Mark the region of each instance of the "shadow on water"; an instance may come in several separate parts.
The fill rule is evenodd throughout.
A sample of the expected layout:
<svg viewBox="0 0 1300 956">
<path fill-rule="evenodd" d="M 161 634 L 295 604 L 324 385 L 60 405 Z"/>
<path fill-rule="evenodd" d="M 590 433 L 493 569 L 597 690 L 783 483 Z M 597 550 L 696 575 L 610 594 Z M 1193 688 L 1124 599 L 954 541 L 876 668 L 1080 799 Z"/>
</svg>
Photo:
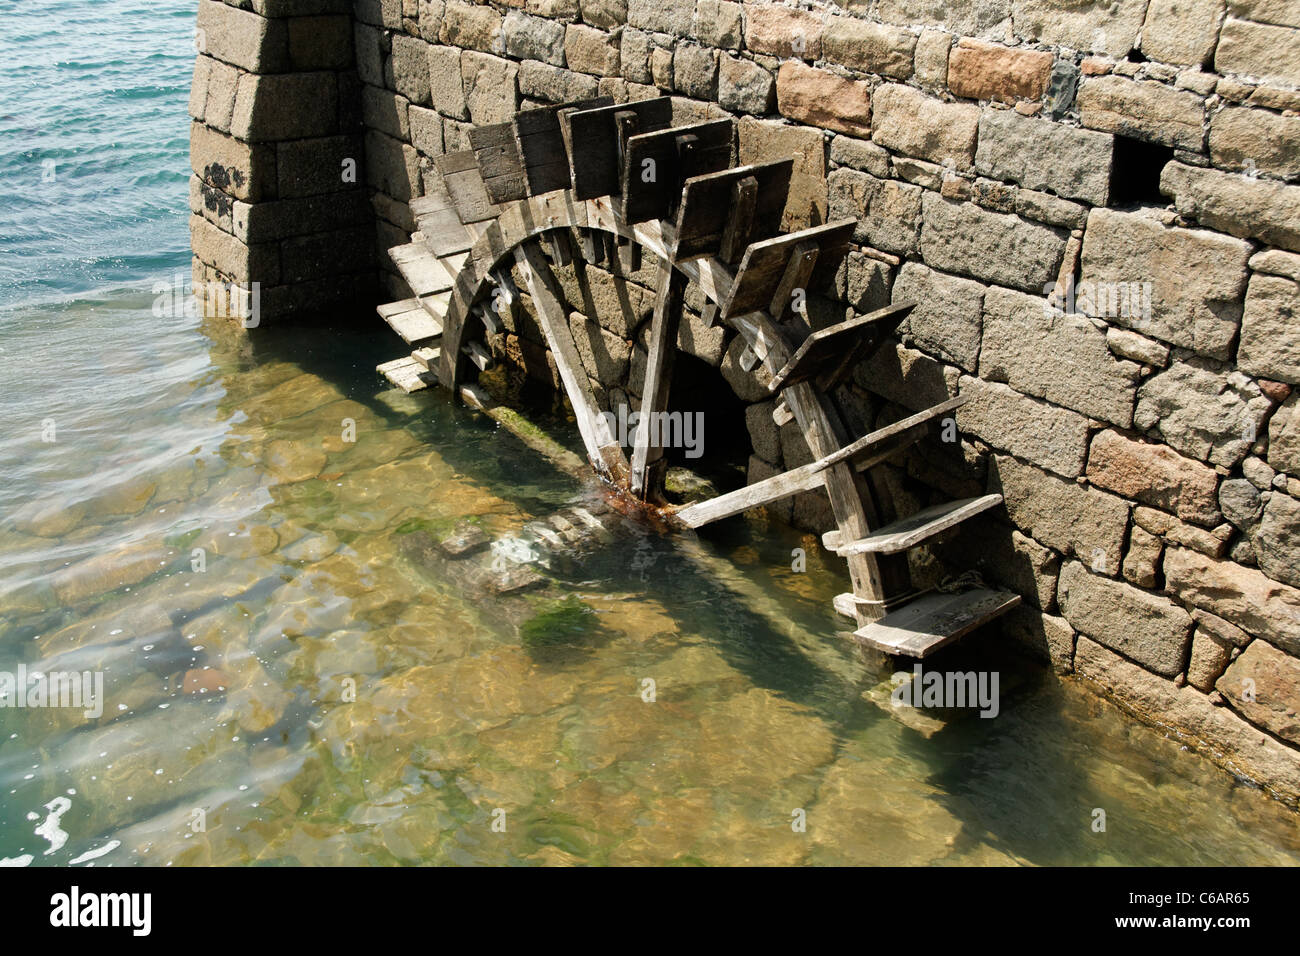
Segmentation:
<svg viewBox="0 0 1300 956">
<path fill-rule="evenodd" d="M 830 609 L 831 598 L 848 583 L 845 575 L 806 534 L 738 517 L 695 539 L 665 536 L 625 523 L 616 538 L 534 592 L 498 598 L 471 595 L 450 561 L 420 576 L 421 602 L 469 603 L 483 630 L 515 642 L 538 668 L 562 681 L 587 679 L 587 665 L 607 652 L 615 635 L 600 616 L 610 600 L 656 606 L 679 632 L 715 651 L 746 684 L 786 699 L 833 730 L 835 768 L 880 764 L 862 783 L 869 821 L 890 819 L 890 798 L 927 820 L 922 798 L 940 807 L 957 826 L 945 845 L 959 854 L 982 843 L 997 850 L 1001 861 L 1048 863 L 1224 859 L 1222 836 L 1204 841 L 1177 833 L 1183 810 L 1175 804 L 1193 788 L 1211 788 L 1236 817 L 1277 822 L 1241 787 L 1079 688 L 1021 660 L 991 631 L 934 658 L 933 666 L 991 670 L 1018 677 L 1005 681 L 998 720 L 965 716 L 926 737 L 862 695 L 889 675 L 877 675 L 836 632 L 845 626 Z M 208 322 L 204 328 L 213 365 L 202 382 L 225 390 L 216 403 L 224 421 L 265 420 L 260 395 L 302 373 L 322 381 L 329 392 L 373 412 L 376 427 L 406 432 L 472 486 L 484 487 L 517 509 L 499 520 L 516 528 L 530 515 L 546 516 L 591 493 L 484 416 L 453 404 L 436 389 L 408 397 L 388 389 L 372 369 L 403 351 L 402 343 L 376 323 L 358 319 L 354 325 L 270 328 L 251 333 Z M 268 672 L 290 685 L 317 678 L 301 665 L 276 662 L 297 643 L 339 642 L 325 624 L 287 641 L 260 623 L 277 613 L 260 611 L 251 633 Z M 262 733 L 303 759 L 322 715 L 321 703 L 300 690 Z M 324 481 L 273 486 L 267 503 L 303 522 L 349 505 Z M 204 660 L 170 634 L 137 658 L 144 670 L 169 671 Z M 618 647 L 630 670 L 652 673 L 661 661 L 653 632 L 644 644 Z M 251 582 L 238 600 L 255 609 L 293 578 L 287 571 Z M 559 408 L 541 408 L 548 430 L 571 448 L 578 447 L 575 430 Z M 179 627 L 218 612 L 224 602 L 215 598 L 174 612 Z M 382 534 L 412 540 L 427 527 L 416 517 Z M 368 613 L 372 626 L 389 627 L 402 612 L 396 605 Z M 872 788 L 899 788 L 877 811 L 870 810 Z M 797 547 L 807 550 L 808 572 L 792 571 L 791 554 Z M 845 799 L 829 782 L 821 784 L 820 803 Z M 1092 830 L 1095 809 L 1108 811 L 1109 832 Z M 287 416 L 314 411 L 283 402 L 277 408 Z M 771 600 L 760 610 L 747 598 L 757 589 Z M 239 423 L 223 448 L 244 441 Z M 344 546 L 356 535 L 334 522 Z M 1201 823 L 1213 811 L 1202 809 L 1191 814 Z"/>
</svg>

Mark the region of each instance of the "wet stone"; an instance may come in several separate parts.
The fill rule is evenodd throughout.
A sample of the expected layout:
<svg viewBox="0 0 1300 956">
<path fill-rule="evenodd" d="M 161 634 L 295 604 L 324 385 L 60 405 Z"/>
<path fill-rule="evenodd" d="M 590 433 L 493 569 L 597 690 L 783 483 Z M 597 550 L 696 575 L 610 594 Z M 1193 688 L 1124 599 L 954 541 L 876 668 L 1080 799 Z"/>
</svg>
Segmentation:
<svg viewBox="0 0 1300 956">
<path fill-rule="evenodd" d="M 547 578 L 529 566 L 521 564 L 512 566 L 497 574 L 492 581 L 492 587 L 499 594 L 511 594 L 542 586 L 546 583 Z"/>
<path fill-rule="evenodd" d="M 438 545 L 447 556 L 455 558 L 471 555 L 487 547 L 490 542 L 489 536 L 479 525 L 461 521 L 452 532 L 438 541 Z"/>
</svg>

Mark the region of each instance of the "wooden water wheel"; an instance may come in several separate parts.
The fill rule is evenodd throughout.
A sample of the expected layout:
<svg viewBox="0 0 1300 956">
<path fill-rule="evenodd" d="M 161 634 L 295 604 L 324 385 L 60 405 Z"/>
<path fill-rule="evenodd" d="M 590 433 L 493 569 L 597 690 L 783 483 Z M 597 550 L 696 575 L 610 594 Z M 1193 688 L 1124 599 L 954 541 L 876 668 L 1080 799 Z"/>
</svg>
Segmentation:
<svg viewBox="0 0 1300 956">
<path fill-rule="evenodd" d="M 640 500 L 660 501 L 664 473 L 663 453 L 645 427 L 650 412 L 666 410 L 685 284 L 693 279 L 708 299 L 706 320 L 724 323 L 744 338 L 743 368 L 762 366 L 779 401 L 773 418 L 797 422 L 815 461 L 741 489 L 669 511 L 679 525 L 693 528 L 803 492 L 824 488 L 837 526 L 822 542 L 847 561 L 853 590 L 836 598 L 836 610 L 854 620 L 859 643 L 889 654 L 923 657 L 1019 604 L 1019 596 L 982 587 L 916 592 L 911 585 L 904 552 L 972 516 L 1001 504 L 1001 495 L 990 495 L 938 505 L 881 528 L 867 470 L 929 434 L 931 428 L 964 401 L 959 396 L 850 441 L 830 394 L 853 370 L 883 344 L 915 305 L 906 302 L 813 331 L 797 304 L 834 275 L 847 251 L 856 222 L 846 219 L 788 233 L 780 230 L 794 159 L 734 166 L 734 125 L 731 118 L 673 127 L 670 97 L 617 105 L 604 97 L 519 112 L 512 121 L 471 130 L 471 150 L 439 156 L 424 195 L 410 204 L 419 231 L 389 254 L 415 297 L 379 307 L 379 314 L 415 351 L 378 368 L 392 383 L 408 391 L 436 383 L 475 406 L 490 401 L 472 380 L 494 360 L 483 338 L 502 329 L 493 304 L 512 265 L 522 275 L 595 472 L 613 487 Z M 599 411 L 570 328 L 552 267 L 576 256 L 599 262 L 602 233 L 611 240 L 627 271 L 634 271 L 643 249 L 659 263 L 638 432 L 630 460 Z"/>
</svg>

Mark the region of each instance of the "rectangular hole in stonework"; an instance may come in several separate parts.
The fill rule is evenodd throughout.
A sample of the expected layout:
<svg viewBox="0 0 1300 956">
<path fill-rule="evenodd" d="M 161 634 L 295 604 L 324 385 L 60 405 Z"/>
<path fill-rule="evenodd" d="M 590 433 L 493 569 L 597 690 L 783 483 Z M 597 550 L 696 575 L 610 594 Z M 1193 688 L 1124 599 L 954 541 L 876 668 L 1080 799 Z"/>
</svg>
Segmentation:
<svg viewBox="0 0 1300 956">
<path fill-rule="evenodd" d="M 1142 204 L 1164 206 L 1169 201 L 1161 195 L 1159 188 L 1160 175 L 1165 165 L 1173 159 L 1173 148 L 1116 135 L 1110 184 L 1110 207 Z"/>
</svg>

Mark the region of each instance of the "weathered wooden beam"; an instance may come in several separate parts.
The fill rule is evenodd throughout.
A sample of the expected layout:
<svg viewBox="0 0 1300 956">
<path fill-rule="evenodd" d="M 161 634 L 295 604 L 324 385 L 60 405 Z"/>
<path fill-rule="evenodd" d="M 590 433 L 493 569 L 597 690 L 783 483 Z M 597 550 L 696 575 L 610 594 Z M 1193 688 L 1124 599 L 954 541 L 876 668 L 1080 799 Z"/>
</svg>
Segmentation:
<svg viewBox="0 0 1300 956">
<path fill-rule="evenodd" d="M 871 432 L 850 444 L 815 461 L 737 490 L 684 507 L 675 512 L 675 517 L 689 527 L 696 528 L 752 508 L 763 506 L 792 495 L 819 489 L 824 486 L 823 471 L 838 463 L 850 461 L 855 471 L 864 471 L 923 437 L 925 427 L 937 417 L 960 406 L 967 400 L 958 396 L 932 408 Z M 839 540 L 839 531 L 833 531 L 824 536 L 825 545 L 833 551 Z"/>
<path fill-rule="evenodd" d="M 628 461 L 605 419 L 599 414 L 589 378 L 584 368 L 570 329 L 567 315 L 545 259 L 534 243 L 526 242 L 515 248 L 515 256 L 537 310 L 539 324 L 545 335 L 570 401 L 590 460 L 597 473 L 609 480 L 617 482 L 624 480 L 628 472 Z"/>
<path fill-rule="evenodd" d="M 834 517 L 842 535 L 855 539 L 867 535 L 876 519 L 874 505 L 866 494 L 866 489 L 859 486 L 853 468 L 846 462 L 839 462 L 824 469 L 824 481 Z M 839 444 L 828 409 L 809 383 L 803 382 L 785 389 L 783 396 L 793 413 L 813 454 L 821 458 L 838 451 Z M 871 602 L 856 605 L 859 624 L 865 625 L 883 616 L 883 603 L 886 593 L 879 566 L 873 554 L 856 554 L 847 558 L 854 594 Z"/>
<path fill-rule="evenodd" d="M 663 450 L 660 444 L 656 418 L 667 408 L 685 285 L 685 277 L 666 259 L 660 259 L 656 288 L 656 297 L 649 336 L 647 364 L 643 386 L 630 475 L 630 487 L 633 494 L 645 500 L 656 500 L 662 497 L 664 471 Z"/>
<path fill-rule="evenodd" d="M 462 223 L 472 223 L 496 218 L 502 212 L 501 207 L 491 200 L 484 185 L 473 149 L 438 156 L 435 160 L 435 164 Z"/>
<path fill-rule="evenodd" d="M 739 262 L 745 250 L 753 239 L 758 191 L 758 180 L 754 175 L 748 175 L 732 183 L 731 190 L 731 211 L 722 234 L 718 255 L 722 261 L 734 266 Z"/>
<path fill-rule="evenodd" d="M 825 467 L 851 458 L 859 461 L 859 470 L 870 466 L 861 464 L 861 455 L 872 452 L 870 464 L 874 464 L 884 459 L 875 455 L 884 447 L 890 447 L 885 458 L 900 449 L 889 444 L 900 439 L 903 447 L 914 443 L 932 421 L 942 415 L 954 410 L 969 401 L 968 397 L 959 395 L 922 411 L 906 417 L 877 430 L 827 456 L 823 461 Z"/>
<path fill-rule="evenodd" d="M 803 381 L 817 379 L 822 391 L 830 391 L 854 367 L 877 350 L 914 308 L 917 303 L 909 301 L 897 303 L 864 316 L 859 316 L 813 332 L 804 340 L 786 365 L 777 372 L 769 386 L 772 391 Z"/>
<path fill-rule="evenodd" d="M 774 321 L 780 323 L 792 309 L 796 298 L 802 298 L 805 303 L 810 279 L 819 256 L 820 248 L 817 242 L 810 240 L 805 240 L 794 247 L 780 281 L 777 285 L 767 310 Z M 803 312 L 806 314 L 806 304 Z"/>
<path fill-rule="evenodd" d="M 1009 592 L 978 588 L 958 593 L 936 593 L 926 595 L 890 613 L 882 620 L 863 626 L 853 633 L 855 640 L 867 647 L 888 654 L 923 658 L 958 639 L 976 628 L 1017 607 L 1023 601 L 1020 595 Z"/>
<path fill-rule="evenodd" d="M 675 511 L 674 517 L 689 528 L 696 528 L 735 515 L 747 510 L 768 505 L 787 497 L 797 494 L 818 489 L 823 486 L 823 480 L 814 463 L 796 468 L 701 502 L 694 503 Z"/>
<path fill-rule="evenodd" d="M 492 202 L 499 204 L 524 198 L 528 194 L 526 178 L 514 132 L 514 121 L 470 128 L 468 136 L 488 196 Z"/>
</svg>

